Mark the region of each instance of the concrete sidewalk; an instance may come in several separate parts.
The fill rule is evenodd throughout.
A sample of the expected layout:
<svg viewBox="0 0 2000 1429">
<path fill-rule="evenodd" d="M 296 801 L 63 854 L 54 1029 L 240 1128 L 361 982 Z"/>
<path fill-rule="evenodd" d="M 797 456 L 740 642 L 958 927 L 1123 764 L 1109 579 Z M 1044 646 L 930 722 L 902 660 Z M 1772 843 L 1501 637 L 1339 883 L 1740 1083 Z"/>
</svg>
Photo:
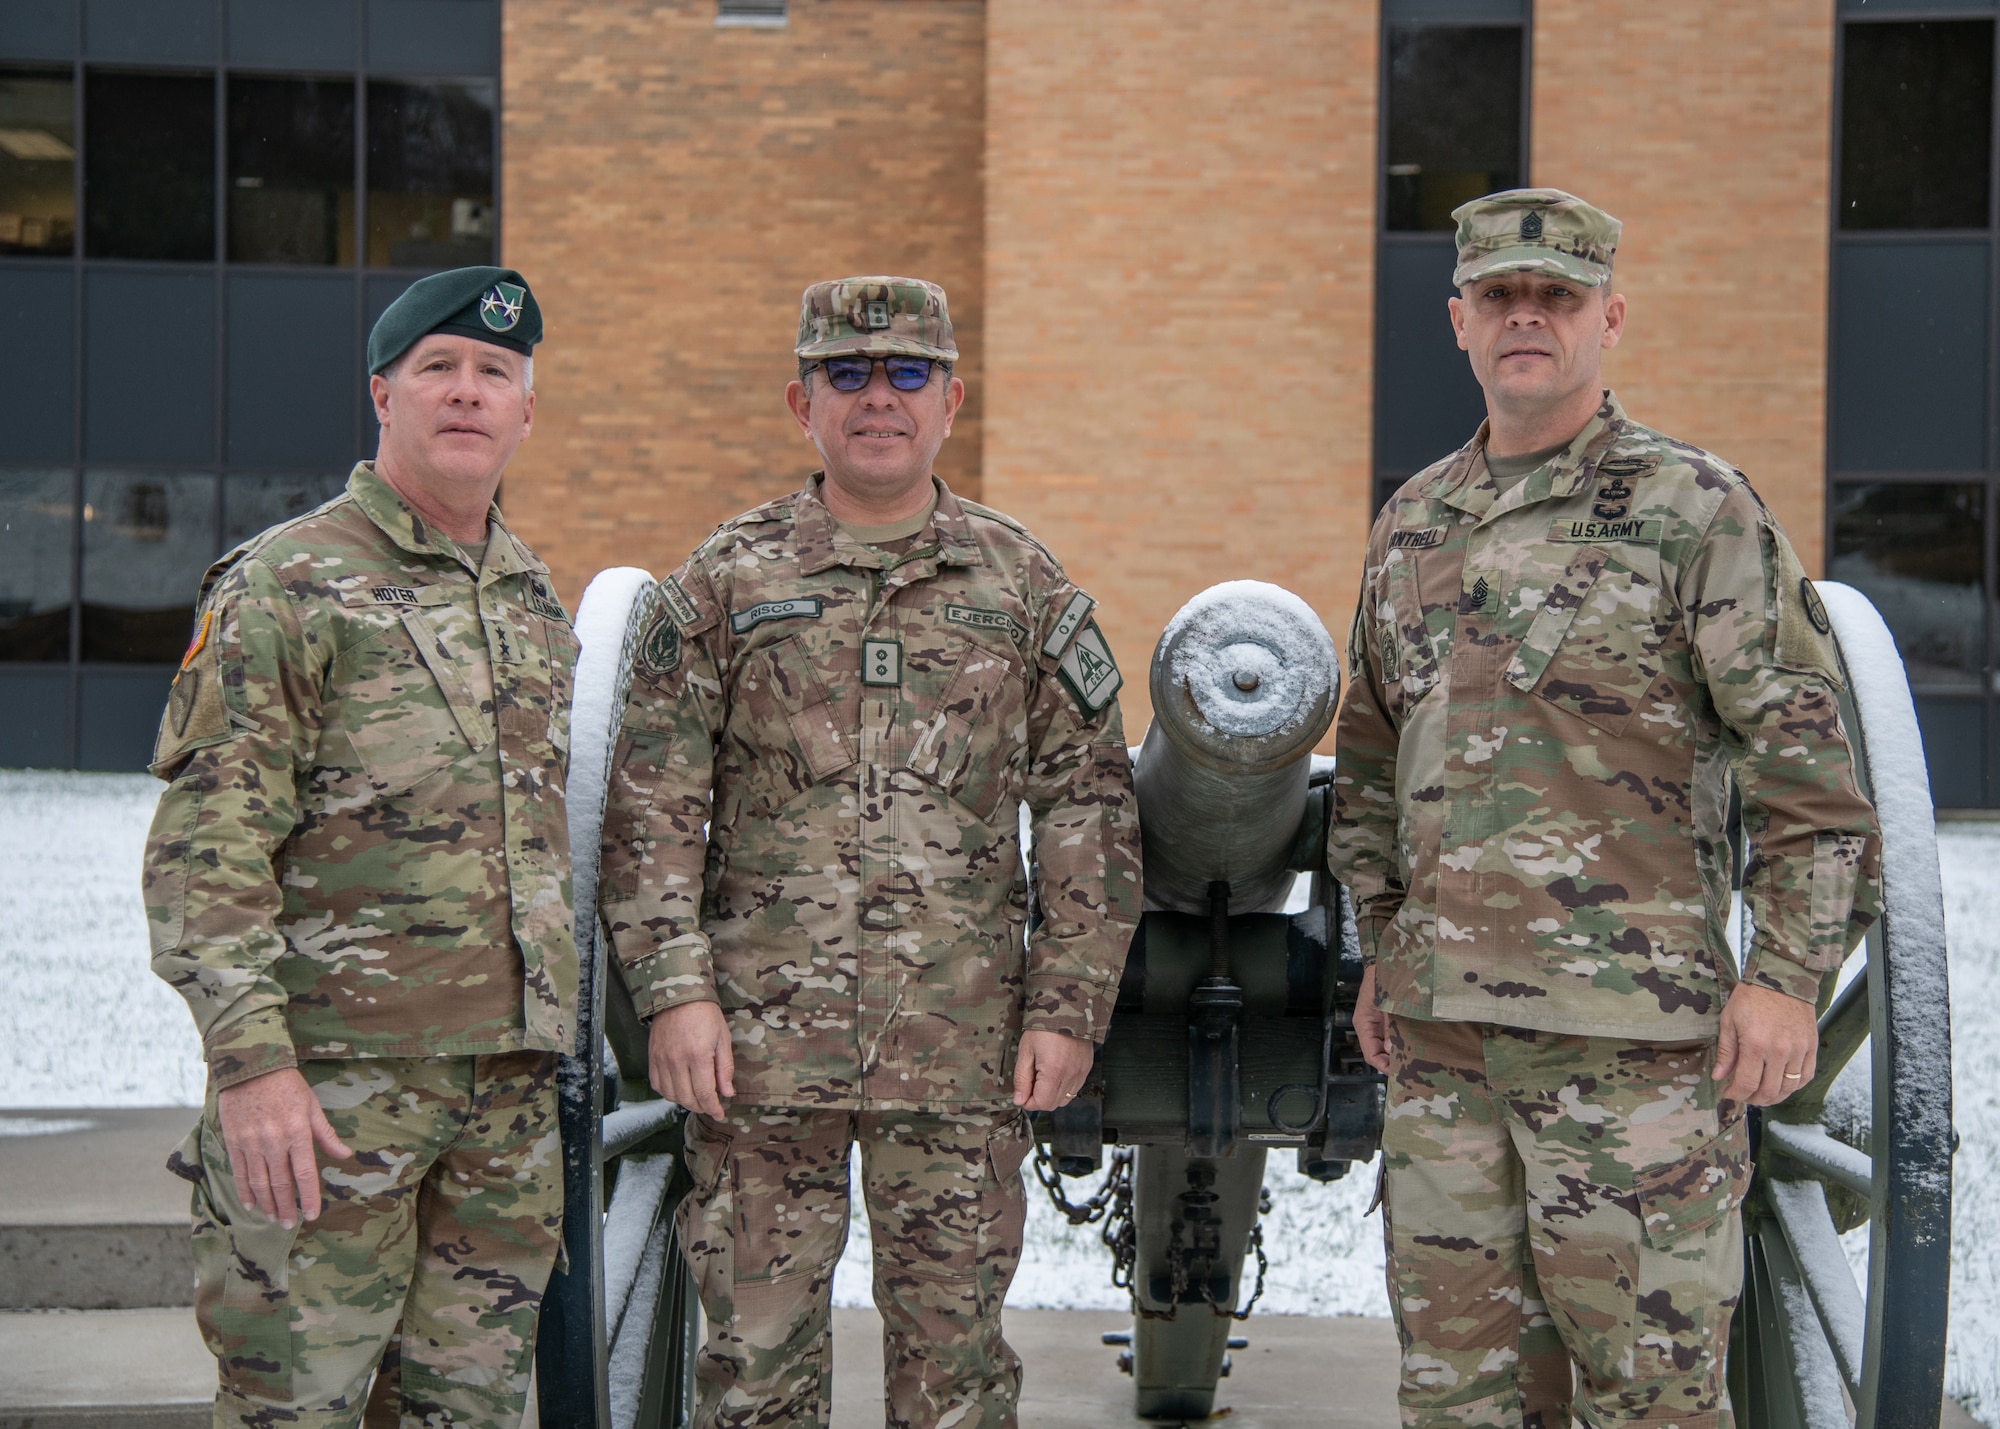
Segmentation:
<svg viewBox="0 0 2000 1429">
<path fill-rule="evenodd" d="M 1249 1338 L 1248 1348 L 1232 1351 L 1233 1371 L 1220 1385 L 1216 1410 L 1241 1429 L 1390 1429 L 1398 1423 L 1395 1398 L 1398 1351 L 1394 1329 L 1387 1319 L 1255 1316 L 1233 1332 Z M 1132 1429 L 1147 1422 L 1133 1417 L 1133 1381 L 1115 1367 L 1118 1349 L 1100 1344 L 1104 1331 L 1130 1331 L 1131 1317 L 1113 1312 L 1007 1310 L 1006 1337 L 1024 1361 L 1021 1429 Z M 880 1316 L 870 1309 L 835 1311 L 833 1429 L 879 1429 L 883 1422 Z"/>
</svg>

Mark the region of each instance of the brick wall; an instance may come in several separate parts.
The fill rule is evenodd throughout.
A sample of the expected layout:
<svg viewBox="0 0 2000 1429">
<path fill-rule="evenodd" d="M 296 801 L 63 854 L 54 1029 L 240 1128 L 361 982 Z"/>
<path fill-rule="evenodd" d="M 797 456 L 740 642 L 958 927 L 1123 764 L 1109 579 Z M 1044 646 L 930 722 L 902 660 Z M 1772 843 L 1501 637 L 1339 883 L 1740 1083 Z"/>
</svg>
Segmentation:
<svg viewBox="0 0 2000 1429">
<path fill-rule="evenodd" d="M 879 271 L 930 277 L 948 289 L 970 395 L 938 464 L 955 489 L 978 496 L 982 438 L 984 5 L 977 0 L 793 0 L 787 29 L 716 28 L 714 0 L 582 0 L 505 6 L 503 256 L 534 284 L 549 334 L 537 358 L 538 424 L 506 479 L 509 518 L 553 566 L 563 598 L 573 603 L 590 575 L 613 563 L 669 571 L 722 519 L 797 487 L 817 460 L 783 406 L 801 289 L 820 278 Z"/>
<path fill-rule="evenodd" d="M 1262 578 L 1292 588 L 1321 612 L 1343 649 L 1368 521 L 1375 199 L 1377 6 L 1364 0 L 1269 0 L 1256 4 L 1182 0 L 991 0 L 988 11 L 986 500 L 1027 522 L 1101 602 L 1100 620 L 1126 672 L 1126 724 L 1135 741 L 1149 719 L 1145 667 L 1163 625 L 1189 596 L 1225 578 Z"/>
<path fill-rule="evenodd" d="M 1833 25 L 1833 7 L 1822 0 L 1771 0 L 1752 6 L 1643 0 L 1535 0 L 1532 180 L 1576 192 L 1625 220 L 1616 284 L 1630 299 L 1627 335 L 1608 363 L 1609 378 L 1634 419 L 1715 450 L 1741 468 L 1777 513 L 1810 572 L 1822 570 L 1826 331 Z"/>
</svg>

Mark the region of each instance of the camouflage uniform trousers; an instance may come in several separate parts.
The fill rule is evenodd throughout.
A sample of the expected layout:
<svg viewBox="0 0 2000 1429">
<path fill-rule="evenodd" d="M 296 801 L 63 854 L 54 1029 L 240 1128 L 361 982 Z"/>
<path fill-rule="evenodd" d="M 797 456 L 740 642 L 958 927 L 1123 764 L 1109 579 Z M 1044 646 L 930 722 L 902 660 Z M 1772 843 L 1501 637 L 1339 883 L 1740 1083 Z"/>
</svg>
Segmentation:
<svg viewBox="0 0 2000 1429">
<path fill-rule="evenodd" d="M 333 1162 L 320 1153 L 322 1215 L 290 1230 L 239 1202 L 217 1121 L 215 1098 L 169 1165 L 194 1182 L 192 1204 L 197 1320 L 219 1370 L 215 1426 L 353 1426 L 360 1422 L 369 1384 L 399 1322 L 403 1425 L 517 1425 L 523 1414 L 540 1302 L 557 1258 L 564 1200 L 552 1053 L 530 1051 L 475 1056 L 305 1060 L 298 1066 L 353 1159 Z"/>
<path fill-rule="evenodd" d="M 698 1424 L 703 1429 L 828 1425 L 831 1405 L 830 1294 L 849 1225 L 849 1146 L 859 1142 L 874 1258 L 874 1298 L 884 1320 L 886 1419 L 896 1429 L 944 1425 L 959 1429 L 1010 1429 L 1016 1422 L 1021 1362 L 1002 1337 L 1000 1309 L 1020 1259 L 1026 1206 L 1020 1170 L 1029 1143 L 1025 1117 L 1017 1111 L 949 1113 L 737 1108 L 724 1120 L 691 1118 L 686 1154 L 694 1188 L 677 1210 L 677 1229 L 708 1317 L 708 1338 L 697 1361 Z"/>
<path fill-rule="evenodd" d="M 1743 1108 L 1716 1095 L 1712 1041 L 1663 1044 L 1391 1016 L 1383 1194 L 1389 1292 L 1403 1348 L 1399 1402 L 1408 1429 L 1566 1429 L 1573 1417 L 1592 1426 L 1636 1424 L 1684 1429 L 1730 1429 L 1734 1422 L 1723 1381 L 1723 1358 L 1743 1273 L 1740 1207 L 1750 1172 Z M 1568 1407 L 1572 1363 L 1578 1380 Z"/>
</svg>

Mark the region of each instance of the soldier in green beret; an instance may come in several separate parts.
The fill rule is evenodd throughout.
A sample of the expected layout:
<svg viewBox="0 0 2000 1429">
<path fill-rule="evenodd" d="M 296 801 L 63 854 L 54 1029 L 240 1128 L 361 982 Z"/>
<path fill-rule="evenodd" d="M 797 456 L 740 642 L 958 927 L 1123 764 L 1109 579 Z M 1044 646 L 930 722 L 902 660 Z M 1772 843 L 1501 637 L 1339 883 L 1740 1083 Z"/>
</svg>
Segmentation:
<svg viewBox="0 0 2000 1429">
<path fill-rule="evenodd" d="M 1817 996 L 1878 913 L 1879 832 L 1838 714 L 1841 671 L 1825 609 L 1773 515 L 1727 460 L 1634 423 L 1600 382 L 1603 354 L 1623 337 L 1627 302 L 1610 287 L 1619 222 L 1570 193 L 1526 188 L 1461 206 L 1451 320 L 1485 395 L 1489 418 L 1462 449 L 1405 482 L 1374 523 L 1350 648 L 1351 679 L 1340 719 L 1331 870 L 1350 885 L 1370 962 L 1356 1023 L 1365 1055 L 1389 1077 L 1384 1152 L 1390 1298 L 1402 1332 L 1402 1420 L 1414 1429 L 1634 1424 L 1713 1429 L 1733 1423 L 1722 1367 L 1743 1270 L 1740 1207 L 1750 1176 L 1745 1107 L 1778 1103 L 1814 1075 Z M 1755 928 L 1739 964 L 1728 943 L 1732 878 L 1727 818 L 1734 792 L 1750 852 L 1741 890 Z"/>
<path fill-rule="evenodd" d="M 686 1157 L 695 1187 L 679 1208 L 679 1233 L 707 1313 L 708 1337 L 697 1364 L 700 1426 L 825 1425 L 830 1406 L 829 1295 L 848 1227 L 850 1147 L 859 1144 L 885 1338 L 887 1422 L 900 1426 L 1012 1426 L 1022 1366 L 1002 1335 L 1000 1311 L 1022 1249 L 1027 1112 L 1057 1107 L 1077 1094 L 1108 1024 L 1140 898 L 1140 849 L 1115 666 L 1084 594 L 1044 545 L 1011 518 L 955 495 L 931 470 L 964 393 L 943 289 L 914 279 L 863 277 L 815 284 L 803 296 L 789 409 L 825 464 L 798 490 L 724 524 L 657 591 L 617 745 L 605 830 L 602 908 L 622 973 L 649 1030 L 653 1086 L 692 1111 Z M 1022 805 L 1032 821 L 1039 923 L 1031 932 L 1019 834 Z"/>
<path fill-rule="evenodd" d="M 219 1369 L 217 1425 L 354 1425 L 386 1351 L 399 1356 L 402 1421 L 514 1427 L 522 1417 L 539 1304 L 558 1252 L 563 1197 L 553 1071 L 574 1030 L 577 982 L 564 799 L 568 704 L 577 643 L 543 565 L 505 526 L 493 496 L 533 417 L 532 352 L 542 333 L 538 305 L 518 272 L 486 266 L 441 273 L 413 284 L 383 315 L 369 338 L 370 387 L 381 430 L 378 459 L 355 466 L 344 495 L 227 553 L 205 577 L 196 625 L 160 728 L 152 770 L 167 783 L 151 831 L 143 871 L 155 971 L 189 1001 L 210 1072 L 204 1116 L 169 1164 L 191 1182 L 198 1321 Z"/>
</svg>

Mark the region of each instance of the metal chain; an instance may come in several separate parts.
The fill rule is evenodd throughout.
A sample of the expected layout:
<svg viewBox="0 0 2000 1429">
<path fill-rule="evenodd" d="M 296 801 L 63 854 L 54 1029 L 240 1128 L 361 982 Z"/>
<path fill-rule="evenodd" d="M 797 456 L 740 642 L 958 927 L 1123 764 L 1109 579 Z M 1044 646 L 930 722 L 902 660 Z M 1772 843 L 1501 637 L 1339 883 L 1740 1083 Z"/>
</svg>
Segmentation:
<svg viewBox="0 0 2000 1429">
<path fill-rule="evenodd" d="M 1121 1185 L 1129 1222 L 1131 1168 L 1133 1152 L 1128 1148 L 1120 1148 L 1114 1151 L 1104 1180 L 1094 1194 L 1081 1205 L 1068 1200 L 1061 1186 L 1062 1177 L 1056 1170 L 1045 1145 L 1037 1139 L 1032 1164 L 1037 1180 L 1043 1185 L 1056 1209 L 1073 1225 L 1078 1226 L 1094 1223 L 1105 1218 L 1120 1195 Z"/>
</svg>

